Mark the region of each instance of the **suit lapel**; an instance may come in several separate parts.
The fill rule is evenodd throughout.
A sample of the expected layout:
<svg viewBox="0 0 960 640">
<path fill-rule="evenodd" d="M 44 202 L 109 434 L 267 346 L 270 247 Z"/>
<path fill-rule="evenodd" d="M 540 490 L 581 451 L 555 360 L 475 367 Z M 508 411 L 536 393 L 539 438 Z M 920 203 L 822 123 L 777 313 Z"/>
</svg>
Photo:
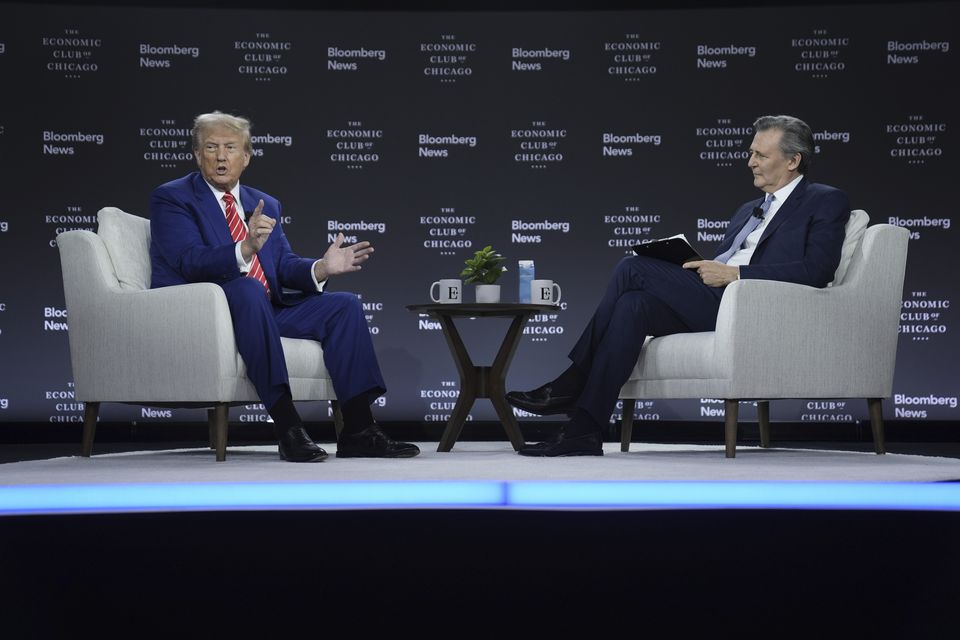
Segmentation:
<svg viewBox="0 0 960 640">
<path fill-rule="evenodd" d="M 213 233 L 217 245 L 233 243 L 224 214 L 212 191 L 198 171 L 194 176 L 193 181 L 194 194 L 198 207 L 199 214 L 205 226 Z"/>
<path fill-rule="evenodd" d="M 729 250 L 740 231 L 752 215 L 752 211 L 762 203 L 762 198 L 748 204 L 743 212 L 738 217 L 736 216 L 732 220 L 726 232 L 726 236 L 724 242 L 716 249 L 716 255 L 718 256 Z"/>
<path fill-rule="evenodd" d="M 807 181 L 806 178 L 802 178 L 785 202 L 781 206 L 765 229 L 758 243 L 758 246 L 764 242 L 776 229 L 788 219 L 790 215 L 798 209 L 802 203 L 805 195 Z"/>
</svg>

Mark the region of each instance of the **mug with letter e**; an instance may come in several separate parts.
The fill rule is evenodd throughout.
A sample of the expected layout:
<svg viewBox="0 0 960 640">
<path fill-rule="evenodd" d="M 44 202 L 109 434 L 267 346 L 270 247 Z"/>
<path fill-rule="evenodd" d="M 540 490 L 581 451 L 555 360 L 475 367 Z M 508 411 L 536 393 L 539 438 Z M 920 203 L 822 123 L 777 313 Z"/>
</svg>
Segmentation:
<svg viewBox="0 0 960 640">
<path fill-rule="evenodd" d="M 461 294 L 462 285 L 460 279 L 442 279 L 433 283 L 430 288 L 430 296 L 433 302 L 443 304 L 460 303 L 462 299 Z M 434 287 L 438 287 L 438 296 L 434 295 Z"/>
<path fill-rule="evenodd" d="M 550 304 L 554 305 L 559 303 L 561 299 L 561 289 L 559 285 L 552 280 L 540 279 L 531 281 L 531 304 Z"/>
</svg>

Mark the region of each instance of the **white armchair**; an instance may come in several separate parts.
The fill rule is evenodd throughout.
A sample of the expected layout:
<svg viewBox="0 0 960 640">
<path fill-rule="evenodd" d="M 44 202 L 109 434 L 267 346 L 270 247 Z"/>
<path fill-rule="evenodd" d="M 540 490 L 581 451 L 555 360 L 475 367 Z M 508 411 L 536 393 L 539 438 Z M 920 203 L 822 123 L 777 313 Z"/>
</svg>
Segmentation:
<svg viewBox="0 0 960 640">
<path fill-rule="evenodd" d="M 885 453 L 881 399 L 891 396 L 908 240 L 907 230 L 884 224 L 866 228 L 869 219 L 865 211 L 852 211 L 840 266 L 832 285 L 822 289 L 789 283 L 761 280 L 740 280 L 728 285 L 721 302 L 715 331 L 648 338 L 633 373 L 619 393 L 623 403 L 621 451 L 629 451 L 636 399 L 714 398 L 724 400 L 726 458 L 735 457 L 739 400 L 757 400 L 761 447 L 769 446 L 769 401 L 776 399 L 818 399 L 867 398 L 876 454 Z"/>
<path fill-rule="evenodd" d="M 211 283 L 198 283 L 150 290 L 150 221 L 108 206 L 98 212 L 99 232 L 69 231 L 58 235 L 68 319 L 70 349 L 76 398 L 85 403 L 82 455 L 90 456 L 101 402 L 116 402 L 158 407 L 208 408 L 209 440 L 219 462 L 226 458 L 228 406 L 259 402 L 258 395 L 246 375 L 246 368 L 237 350 L 228 305 L 221 287 Z M 342 425 L 332 384 L 319 342 L 307 340 L 282 338 L 293 400 L 334 400 L 334 418 L 338 431 Z"/>
</svg>

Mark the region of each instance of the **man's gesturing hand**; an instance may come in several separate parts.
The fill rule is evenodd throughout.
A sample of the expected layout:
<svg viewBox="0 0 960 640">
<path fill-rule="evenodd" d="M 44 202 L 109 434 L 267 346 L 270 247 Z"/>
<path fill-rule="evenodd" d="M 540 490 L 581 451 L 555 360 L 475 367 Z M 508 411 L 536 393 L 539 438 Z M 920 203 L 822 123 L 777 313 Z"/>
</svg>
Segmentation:
<svg viewBox="0 0 960 640">
<path fill-rule="evenodd" d="M 269 237 L 276 223 L 276 220 L 268 216 L 262 214 L 265 202 L 261 199 L 253 212 L 249 217 L 247 222 L 248 230 L 247 238 L 241 242 L 241 252 L 245 260 L 249 262 L 254 254 L 259 252 Z"/>
<path fill-rule="evenodd" d="M 340 232 L 337 237 L 324 254 L 323 258 L 315 263 L 315 274 L 318 282 L 322 282 L 330 276 L 361 270 L 361 264 L 369 258 L 374 249 L 367 240 L 348 246 L 343 246 L 344 236 Z"/>
</svg>

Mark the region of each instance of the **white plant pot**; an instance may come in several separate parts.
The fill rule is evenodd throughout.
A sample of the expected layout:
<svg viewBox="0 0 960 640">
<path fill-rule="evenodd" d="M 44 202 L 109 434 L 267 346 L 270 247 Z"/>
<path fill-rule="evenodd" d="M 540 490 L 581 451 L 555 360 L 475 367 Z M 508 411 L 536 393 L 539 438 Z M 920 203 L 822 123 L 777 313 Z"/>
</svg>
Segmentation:
<svg viewBox="0 0 960 640">
<path fill-rule="evenodd" d="M 499 303 L 500 299 L 500 285 L 494 284 L 481 284 L 476 286 L 475 294 L 477 303 Z"/>
</svg>

